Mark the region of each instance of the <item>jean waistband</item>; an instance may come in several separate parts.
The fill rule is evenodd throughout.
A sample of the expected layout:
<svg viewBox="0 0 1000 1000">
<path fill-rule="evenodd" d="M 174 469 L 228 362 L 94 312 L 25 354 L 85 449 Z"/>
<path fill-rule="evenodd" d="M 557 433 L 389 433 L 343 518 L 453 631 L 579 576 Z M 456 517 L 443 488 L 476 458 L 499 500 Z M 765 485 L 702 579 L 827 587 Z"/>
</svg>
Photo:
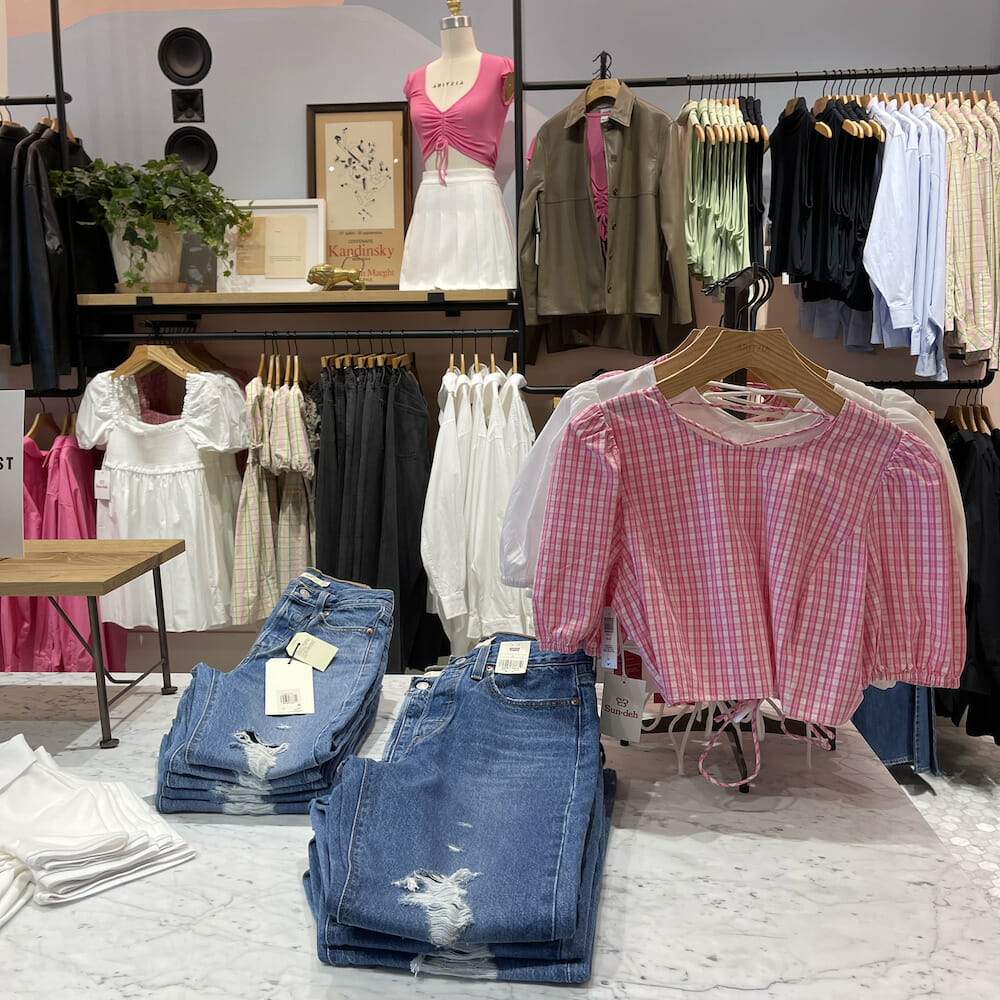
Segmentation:
<svg viewBox="0 0 1000 1000">
<path fill-rule="evenodd" d="M 393 595 L 391 591 L 373 589 L 361 584 L 345 581 L 329 576 L 313 568 L 309 568 L 287 585 L 279 603 L 287 602 L 304 607 L 331 609 L 349 607 L 380 606 L 390 614 L 393 606 Z"/>
<path fill-rule="evenodd" d="M 484 639 L 465 655 L 450 658 L 449 666 L 465 666 L 471 669 L 474 678 L 479 679 L 483 676 L 487 665 L 495 665 L 500 654 L 501 644 L 507 642 L 529 642 L 530 646 L 527 668 L 557 666 L 575 670 L 579 676 L 594 672 L 594 658 L 581 650 L 572 654 L 565 654 L 541 650 L 537 640 L 527 636 L 510 633 L 497 633 Z"/>
</svg>

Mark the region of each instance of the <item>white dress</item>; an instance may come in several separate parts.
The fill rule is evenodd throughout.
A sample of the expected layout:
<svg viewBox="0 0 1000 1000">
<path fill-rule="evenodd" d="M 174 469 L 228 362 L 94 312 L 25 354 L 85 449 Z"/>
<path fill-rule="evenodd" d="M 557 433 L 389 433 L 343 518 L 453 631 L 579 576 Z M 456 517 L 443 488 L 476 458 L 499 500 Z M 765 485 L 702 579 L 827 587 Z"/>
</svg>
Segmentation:
<svg viewBox="0 0 1000 1000">
<path fill-rule="evenodd" d="M 106 371 L 89 383 L 78 414 L 77 434 L 83 448 L 106 447 L 103 469 L 110 473 L 110 500 L 98 500 L 97 538 L 184 538 L 187 551 L 162 566 L 166 627 L 172 631 L 202 630 L 229 624 L 234 554 L 235 519 L 241 484 L 233 454 L 248 447 L 245 398 L 236 382 L 220 372 L 187 375 L 182 413 L 178 420 L 162 424 L 142 423 L 134 378 L 113 379 Z M 146 575 L 101 598 L 103 619 L 128 628 L 157 626 L 152 580 Z"/>
</svg>

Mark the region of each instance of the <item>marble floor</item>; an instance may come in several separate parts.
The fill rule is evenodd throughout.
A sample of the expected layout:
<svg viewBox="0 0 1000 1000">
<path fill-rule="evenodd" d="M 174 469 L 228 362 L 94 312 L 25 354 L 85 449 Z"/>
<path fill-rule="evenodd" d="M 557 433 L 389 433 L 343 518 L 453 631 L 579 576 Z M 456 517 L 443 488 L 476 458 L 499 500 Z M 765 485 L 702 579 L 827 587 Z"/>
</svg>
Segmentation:
<svg viewBox="0 0 1000 1000">
<path fill-rule="evenodd" d="M 782 1000 L 846 1000 L 869 995 L 888 1000 L 927 996 L 993 999 L 998 996 L 1000 920 L 989 863 L 996 855 L 994 826 L 998 748 L 970 747 L 963 732 L 942 736 L 943 776 L 900 783 L 877 761 L 855 730 L 845 728 L 834 754 L 813 753 L 810 770 L 802 746 L 770 735 L 763 745 L 763 770 L 749 796 L 718 788 L 693 775 L 701 745 L 692 740 L 681 777 L 667 736 L 646 737 L 638 747 L 607 743 L 609 761 L 620 777 L 602 893 L 592 980 L 586 986 L 557 988 L 563 997 L 603 1000 L 671 1000 L 695 994 L 728 1000 L 751 995 Z M 300 883 L 310 831 L 307 817 L 237 817 L 193 815 L 167 817 L 199 853 L 190 864 L 64 907 L 26 906 L 0 933 L 2 996 L 16 998 L 345 998 L 533 998 L 554 995 L 552 987 L 467 981 L 323 966 L 314 955 L 314 929 Z M 154 790 L 156 749 L 177 704 L 147 681 L 112 708 L 118 749 L 100 750 L 91 677 L 10 675 L 0 677 L 0 741 L 22 731 L 32 745 L 44 744 L 62 765 L 86 776 L 123 781 L 148 800 Z M 408 680 L 396 677 L 386 681 L 378 722 L 363 752 L 378 755 Z"/>
<path fill-rule="evenodd" d="M 990 737 L 973 738 L 947 720 L 939 720 L 937 734 L 940 775 L 915 775 L 910 767 L 891 768 L 894 777 L 944 844 L 972 884 L 972 891 L 982 895 L 1000 913 L 1000 749 Z"/>
</svg>

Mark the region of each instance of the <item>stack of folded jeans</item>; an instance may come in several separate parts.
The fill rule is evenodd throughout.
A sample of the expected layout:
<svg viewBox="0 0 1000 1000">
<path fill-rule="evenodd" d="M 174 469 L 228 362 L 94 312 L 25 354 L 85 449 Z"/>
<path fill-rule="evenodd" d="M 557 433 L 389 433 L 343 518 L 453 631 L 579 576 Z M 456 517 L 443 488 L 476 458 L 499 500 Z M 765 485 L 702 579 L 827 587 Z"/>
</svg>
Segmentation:
<svg viewBox="0 0 1000 1000">
<path fill-rule="evenodd" d="M 329 791 L 341 760 L 357 751 L 375 720 L 392 628 L 393 593 L 343 582 L 309 569 L 287 587 L 245 659 L 231 672 L 220 672 L 200 663 L 194 669 L 192 682 L 182 697 L 171 729 L 160 745 L 156 805 L 161 812 L 218 812 L 234 814 L 308 813 L 311 799 Z M 267 660 L 289 658 L 289 646 L 298 633 L 305 633 L 337 649 L 326 669 L 312 669 L 314 711 L 310 714 L 270 715 L 265 713 L 265 680 Z"/>
<path fill-rule="evenodd" d="M 143 801 L 122 783 L 90 781 L 63 770 L 41 746 L 33 752 L 21 734 L 0 745 L 0 926 L 31 898 L 41 905 L 69 902 L 180 864 L 194 856 L 194 851 Z"/>
<path fill-rule="evenodd" d="M 306 892 L 317 926 L 318 955 L 324 963 L 341 966 L 378 966 L 473 978 L 577 984 L 589 979 L 601 877 L 615 792 L 615 772 L 602 771 L 592 657 L 546 653 L 520 636 L 496 635 L 450 663 L 437 677 L 414 678 L 381 761 L 352 757 L 344 761 L 329 796 L 314 801 Z M 528 664 L 514 667 L 507 641 L 523 641 Z"/>
</svg>

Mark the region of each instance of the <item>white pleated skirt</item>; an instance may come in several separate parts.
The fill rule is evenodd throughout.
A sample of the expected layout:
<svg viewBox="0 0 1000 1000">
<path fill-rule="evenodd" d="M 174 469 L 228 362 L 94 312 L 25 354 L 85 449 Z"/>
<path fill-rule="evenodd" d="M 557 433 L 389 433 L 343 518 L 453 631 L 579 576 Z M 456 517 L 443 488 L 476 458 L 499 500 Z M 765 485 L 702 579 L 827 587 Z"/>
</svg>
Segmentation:
<svg viewBox="0 0 1000 1000">
<path fill-rule="evenodd" d="M 441 183 L 436 171 L 425 171 L 415 199 L 412 216 L 405 238 L 399 285 L 400 290 L 508 289 L 516 286 L 515 248 L 513 228 L 493 171 L 485 167 L 447 170 L 445 185 Z"/>
</svg>

